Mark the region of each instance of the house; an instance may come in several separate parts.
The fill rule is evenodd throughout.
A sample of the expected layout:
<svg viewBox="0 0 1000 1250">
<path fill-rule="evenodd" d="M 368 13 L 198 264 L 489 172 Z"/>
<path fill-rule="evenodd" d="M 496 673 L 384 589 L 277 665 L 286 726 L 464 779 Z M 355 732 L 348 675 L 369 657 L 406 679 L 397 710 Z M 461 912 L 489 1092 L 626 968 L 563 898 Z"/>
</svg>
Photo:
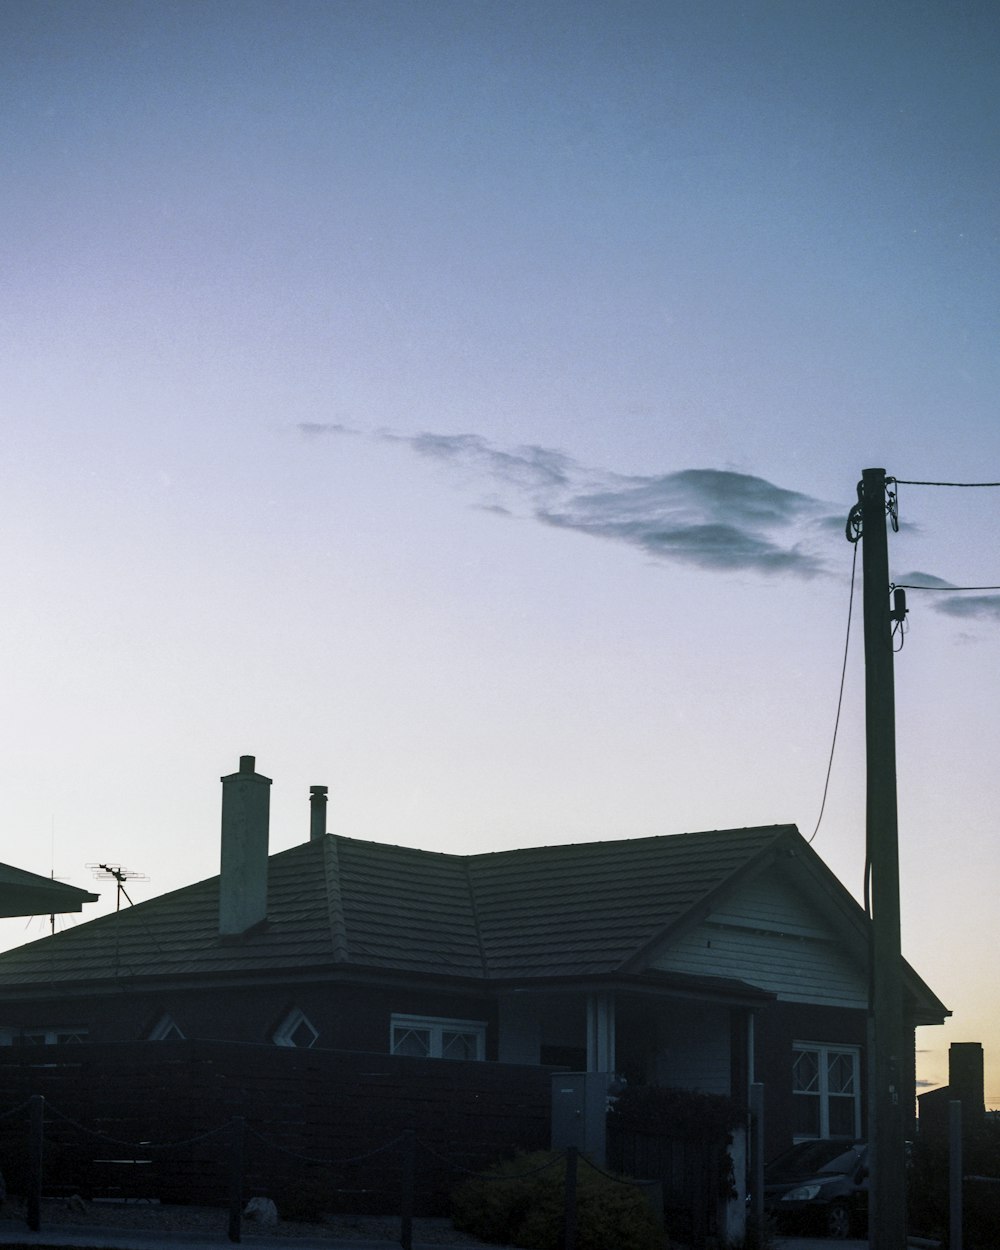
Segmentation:
<svg viewBox="0 0 1000 1250">
<path fill-rule="evenodd" d="M 918 1127 L 921 1141 L 935 1141 L 942 1143 L 948 1141 L 950 1106 L 954 1102 L 960 1103 L 962 1132 L 967 1137 L 981 1128 L 987 1117 L 984 1092 L 984 1052 L 981 1042 L 951 1042 L 949 1049 L 948 1062 L 949 1080 L 948 1085 L 926 1091 L 918 1096 L 919 1116 Z"/>
<path fill-rule="evenodd" d="M 0 918 L 81 912 L 84 904 L 97 901 L 99 896 L 79 888 L 9 865 L 0 863 Z"/>
<path fill-rule="evenodd" d="M 237 772 L 223 778 L 220 875 L 0 955 L 0 1041 L 212 1039 L 517 1064 L 546 1064 L 734 1096 L 746 1105 L 751 1081 L 765 1085 L 767 1155 L 801 1138 L 864 1135 L 868 922 L 860 907 L 791 824 L 462 855 L 435 853 L 326 833 L 326 787 L 311 787 L 309 840 L 268 857 L 269 781 L 245 755 Z M 913 1028 L 943 1022 L 949 1012 L 914 971 L 905 967 L 907 1099 L 914 1103 Z"/>
</svg>

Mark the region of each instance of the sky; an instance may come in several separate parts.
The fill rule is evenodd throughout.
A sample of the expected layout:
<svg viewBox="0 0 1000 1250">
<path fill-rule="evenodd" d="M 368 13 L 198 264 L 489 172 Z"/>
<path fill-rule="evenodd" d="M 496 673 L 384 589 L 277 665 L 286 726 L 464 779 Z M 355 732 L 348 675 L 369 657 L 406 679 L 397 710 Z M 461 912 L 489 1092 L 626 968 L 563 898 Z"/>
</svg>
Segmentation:
<svg viewBox="0 0 1000 1250">
<path fill-rule="evenodd" d="M 114 909 L 113 881 L 94 881 L 90 863 L 122 864 L 136 902 L 218 872 L 220 779 L 250 753 L 272 784 L 272 850 L 308 838 L 308 786 L 329 785 L 331 833 L 457 853 L 792 821 L 857 898 L 864 876 L 865 753 L 860 558 L 837 722 L 855 551 L 843 528 L 865 467 L 898 478 L 899 533 L 889 532 L 890 580 L 938 588 L 913 592 L 894 664 L 903 952 L 954 1014 L 947 1026 L 919 1031 L 919 1079 L 945 1084 L 950 1041 L 985 1044 L 988 1104 L 1000 1107 L 1000 1002 L 995 971 L 1000 663 L 1000 594 L 945 589 L 1000 584 L 1000 490 L 906 484 L 1000 481 L 1000 11 L 988 1 L 546 0 L 7 1 L 0 9 L 0 414 L 0 523 L 5 601 L 0 620 L 0 859 L 102 893 L 87 915 Z M 3 921 L 3 947 L 42 936 L 47 919 Z"/>
</svg>

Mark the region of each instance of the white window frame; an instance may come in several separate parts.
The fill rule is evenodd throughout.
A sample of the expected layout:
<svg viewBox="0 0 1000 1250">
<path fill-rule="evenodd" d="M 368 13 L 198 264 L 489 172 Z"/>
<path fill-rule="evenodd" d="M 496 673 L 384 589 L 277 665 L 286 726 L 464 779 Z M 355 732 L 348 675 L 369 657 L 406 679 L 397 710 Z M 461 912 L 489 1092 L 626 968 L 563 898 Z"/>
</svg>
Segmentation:
<svg viewBox="0 0 1000 1250">
<path fill-rule="evenodd" d="M 390 1020 L 389 1053 L 399 1053 L 396 1049 L 396 1030 L 401 1029 L 428 1032 L 428 1057 L 438 1059 L 446 1057 L 444 1053 L 443 1037 L 446 1032 L 457 1032 L 474 1036 L 476 1053 L 473 1058 L 477 1061 L 485 1060 L 485 1044 L 487 1025 L 485 1021 L 446 1018 L 393 1013 Z"/>
<path fill-rule="evenodd" d="M 306 1047 L 298 1047 L 304 1049 L 315 1047 L 319 1037 L 319 1032 L 314 1025 L 300 1009 L 295 1008 L 285 1017 L 273 1034 L 273 1040 L 275 1044 L 288 1047 L 295 1047 L 299 1045 L 292 1039 L 295 1033 L 303 1023 L 312 1031 L 313 1036 Z"/>
<path fill-rule="evenodd" d="M 792 1041 L 793 1058 L 799 1052 L 809 1052 L 817 1055 L 818 1085 L 815 1093 L 795 1091 L 793 1082 L 793 1100 L 799 1098 L 817 1098 L 819 1106 L 819 1130 L 818 1139 L 830 1139 L 830 1098 L 847 1100 L 850 1096 L 829 1092 L 829 1065 L 831 1056 L 848 1056 L 852 1061 L 853 1107 L 853 1130 L 850 1136 L 853 1141 L 860 1139 L 861 1109 L 860 1077 L 861 1073 L 861 1048 L 850 1044 L 819 1043 L 806 1041 Z M 817 1140 L 812 1134 L 794 1134 L 794 1142 Z"/>
<path fill-rule="evenodd" d="M 147 1040 L 159 1041 L 166 1040 L 185 1040 L 185 1035 L 171 1015 L 167 1013 L 160 1017 L 157 1022 L 148 1033 Z"/>
<path fill-rule="evenodd" d="M 5 1031 L 10 1033 L 10 1041 L 3 1044 L 40 1045 L 73 1044 L 86 1041 L 88 1036 L 88 1028 L 63 1027 L 41 1027 L 13 1028 Z"/>
</svg>

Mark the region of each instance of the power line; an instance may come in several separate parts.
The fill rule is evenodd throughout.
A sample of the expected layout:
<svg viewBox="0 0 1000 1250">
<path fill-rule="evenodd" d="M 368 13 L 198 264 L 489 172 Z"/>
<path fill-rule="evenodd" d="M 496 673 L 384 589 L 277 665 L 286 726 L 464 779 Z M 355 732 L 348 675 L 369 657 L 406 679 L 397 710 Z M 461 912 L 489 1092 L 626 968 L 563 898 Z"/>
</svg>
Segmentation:
<svg viewBox="0 0 1000 1250">
<path fill-rule="evenodd" d="M 920 486 L 943 487 L 969 488 L 1000 487 L 1000 481 L 982 482 L 961 482 L 939 481 L 911 480 L 887 477 L 886 482 L 895 482 L 898 486 L 902 484 Z"/>
<path fill-rule="evenodd" d="M 949 585 L 933 586 L 909 583 L 890 583 L 890 591 L 898 588 L 919 591 L 931 591 L 941 593 L 950 593 L 1000 591 L 1000 585 L 987 585 L 953 586 Z M 885 480 L 887 485 L 891 483 L 897 486 L 904 484 L 908 485 L 938 487 L 977 488 L 1000 487 L 1000 482 L 959 482 L 901 479 L 887 476 Z M 851 516 L 848 520 L 848 538 L 851 539 Z M 893 527 L 897 528 L 896 518 Z M 852 517 L 856 509 L 852 509 Z M 898 499 L 895 506 L 898 508 Z"/>
<path fill-rule="evenodd" d="M 933 586 L 903 583 L 890 583 L 890 591 L 896 588 L 944 593 L 951 593 L 971 591 L 985 591 L 1000 590 L 1000 585 L 964 586 Z"/>
<path fill-rule="evenodd" d="M 856 572 L 858 546 L 855 539 L 853 547 L 853 554 L 849 604 L 842 667 L 834 728 L 819 815 L 812 834 L 807 841 L 811 844 L 816 836 L 822 820 L 826 804 L 835 750 L 844 690 L 849 645 Z"/>
</svg>

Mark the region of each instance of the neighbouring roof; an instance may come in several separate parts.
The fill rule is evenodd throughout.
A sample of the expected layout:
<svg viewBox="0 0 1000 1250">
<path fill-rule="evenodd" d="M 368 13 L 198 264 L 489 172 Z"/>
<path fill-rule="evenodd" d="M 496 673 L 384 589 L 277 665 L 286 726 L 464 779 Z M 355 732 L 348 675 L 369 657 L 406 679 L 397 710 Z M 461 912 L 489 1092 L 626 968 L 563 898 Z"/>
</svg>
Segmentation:
<svg viewBox="0 0 1000 1250">
<path fill-rule="evenodd" d="M 97 901 L 99 896 L 82 889 L 9 865 L 0 863 L 0 917 L 30 916 L 81 911 L 85 903 Z"/>
<path fill-rule="evenodd" d="M 0 955 L 0 990 L 47 985 L 90 985 L 132 979 L 266 978 L 335 970 L 457 978 L 497 984 L 644 973 L 643 954 L 705 916 L 719 897 L 778 857 L 793 857 L 811 873 L 811 890 L 827 896 L 863 942 L 864 915 L 791 824 L 522 849 L 465 856 L 432 852 L 328 834 L 269 857 L 268 924 L 232 940 L 219 938 L 217 876 Z"/>
</svg>

